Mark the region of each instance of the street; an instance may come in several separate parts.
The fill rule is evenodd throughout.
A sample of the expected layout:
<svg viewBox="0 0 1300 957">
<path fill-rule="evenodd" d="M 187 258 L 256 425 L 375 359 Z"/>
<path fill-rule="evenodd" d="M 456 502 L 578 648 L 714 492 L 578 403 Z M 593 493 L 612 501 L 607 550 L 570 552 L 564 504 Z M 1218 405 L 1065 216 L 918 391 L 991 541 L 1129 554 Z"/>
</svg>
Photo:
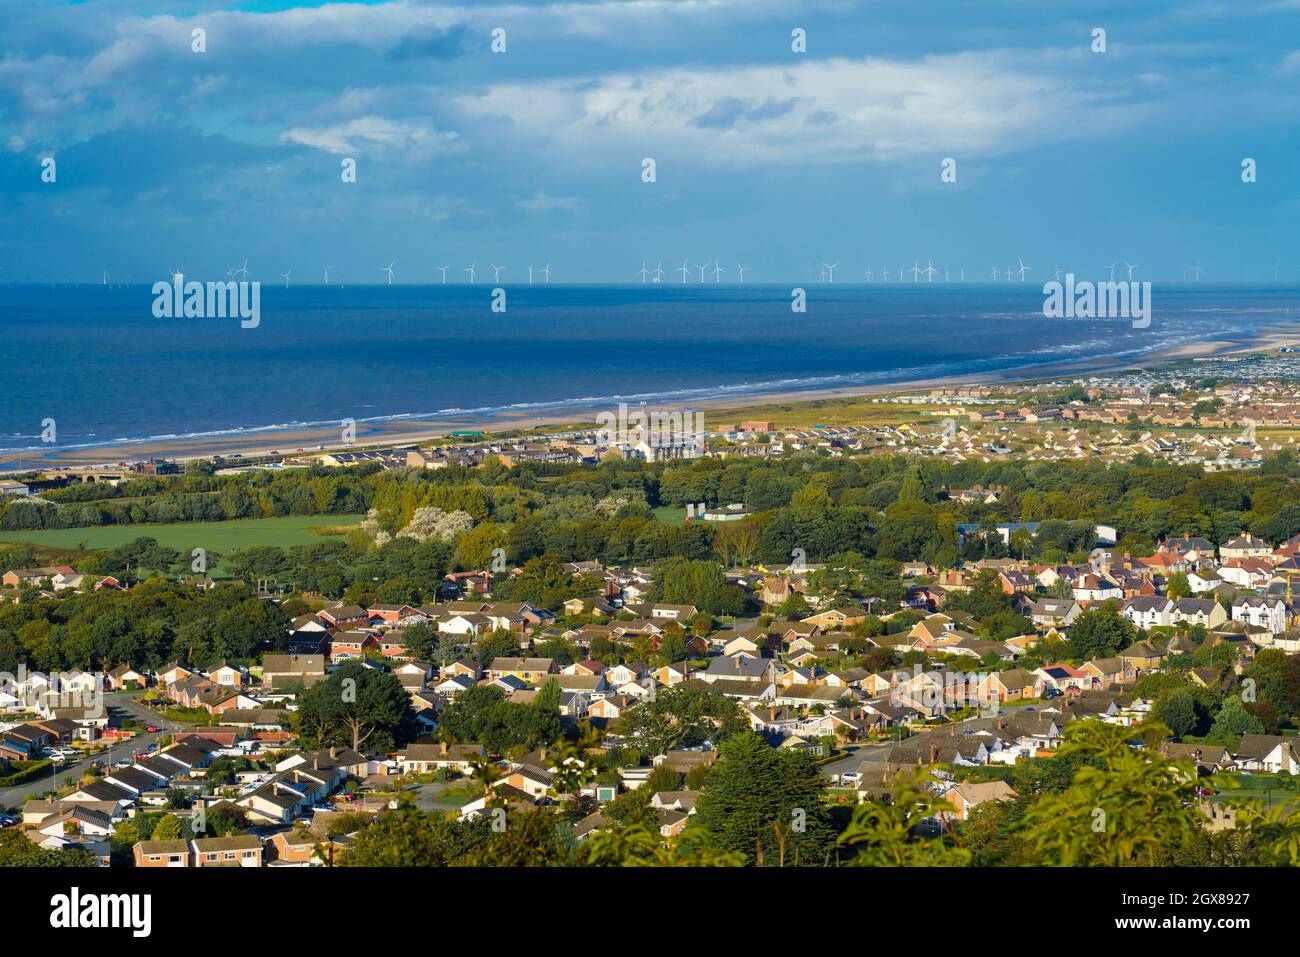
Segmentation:
<svg viewBox="0 0 1300 957">
<path fill-rule="evenodd" d="M 39 795 L 55 787 L 57 782 L 65 785 L 80 778 L 93 761 L 101 761 L 108 767 L 119 761 L 128 759 L 133 753 L 144 751 L 165 734 L 181 729 L 185 725 L 164 720 L 158 715 L 136 701 L 130 694 L 110 693 L 104 696 L 104 703 L 110 717 L 129 715 L 147 726 L 151 724 L 160 728 L 158 732 L 144 732 L 104 750 L 75 762 L 56 765 L 49 775 L 31 779 L 19 785 L 0 790 L 0 808 L 20 808 L 30 795 Z"/>
</svg>

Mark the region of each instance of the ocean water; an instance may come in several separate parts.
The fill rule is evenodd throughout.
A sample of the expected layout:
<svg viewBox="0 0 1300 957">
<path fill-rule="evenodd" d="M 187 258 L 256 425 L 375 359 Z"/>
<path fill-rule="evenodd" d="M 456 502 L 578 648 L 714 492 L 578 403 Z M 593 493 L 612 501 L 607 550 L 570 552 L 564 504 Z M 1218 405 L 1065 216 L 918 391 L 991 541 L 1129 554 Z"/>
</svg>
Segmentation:
<svg viewBox="0 0 1300 957">
<path fill-rule="evenodd" d="M 582 409 L 625 400 L 686 404 L 706 398 L 893 382 L 940 375 L 977 374 L 1098 357 L 1139 356 L 1161 348 L 1201 339 L 1246 339 L 1263 326 L 1300 319 L 1300 289 L 1155 285 L 1152 324 L 1135 330 L 1127 320 L 1050 320 L 1043 317 L 1041 283 L 809 285 L 807 312 L 790 311 L 790 286 L 681 284 L 619 286 L 507 285 L 507 312 L 490 311 L 492 284 L 413 286 L 261 286 L 261 325 L 243 330 L 236 319 L 154 318 L 149 286 L 0 286 L 0 448 L 38 448 L 42 419 L 56 419 L 59 447 L 358 420 L 484 416 L 561 403 Z"/>
</svg>

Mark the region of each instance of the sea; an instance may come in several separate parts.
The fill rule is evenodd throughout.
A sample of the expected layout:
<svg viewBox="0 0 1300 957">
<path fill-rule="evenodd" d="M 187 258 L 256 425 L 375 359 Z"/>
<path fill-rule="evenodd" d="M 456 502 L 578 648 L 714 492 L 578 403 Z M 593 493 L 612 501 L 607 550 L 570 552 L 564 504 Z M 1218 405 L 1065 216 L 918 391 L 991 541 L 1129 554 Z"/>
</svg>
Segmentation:
<svg viewBox="0 0 1300 957">
<path fill-rule="evenodd" d="M 987 376 L 1090 359 L 1122 360 L 1201 339 L 1247 341 L 1262 328 L 1300 319 L 1300 288 L 1293 286 L 1154 285 L 1150 326 L 1135 329 L 1129 320 L 1045 319 L 1041 282 L 806 284 L 806 311 L 794 312 L 790 285 L 662 284 L 630 285 L 505 285 L 504 311 L 493 311 L 493 284 L 263 286 L 257 328 L 242 328 L 237 318 L 155 318 L 150 285 L 4 285 L 0 294 L 0 451 L 41 448 L 42 423 L 54 419 L 60 449 L 198 436 L 243 435 L 314 426 L 410 419 L 460 422 L 571 407 L 575 411 L 641 402 L 686 408 L 701 400 L 882 384 L 953 375 Z"/>
</svg>

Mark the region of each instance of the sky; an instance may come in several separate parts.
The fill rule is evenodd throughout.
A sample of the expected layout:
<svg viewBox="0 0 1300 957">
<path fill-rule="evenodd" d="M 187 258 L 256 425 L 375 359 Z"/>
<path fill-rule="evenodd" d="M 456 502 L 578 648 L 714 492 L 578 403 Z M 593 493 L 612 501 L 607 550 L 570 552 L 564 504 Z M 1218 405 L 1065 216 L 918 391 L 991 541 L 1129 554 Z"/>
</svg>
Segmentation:
<svg viewBox="0 0 1300 957">
<path fill-rule="evenodd" d="M 1117 259 L 1138 265 L 1137 279 L 1185 280 L 1197 264 L 1205 281 L 1299 280 L 1300 0 L 1089 2 L 914 0 L 595 0 L 591 2 L 429 3 L 148 2 L 0 0 L 0 282 L 158 281 L 177 268 L 193 279 L 217 279 L 246 259 L 253 279 L 319 283 L 327 265 L 335 282 L 378 282 L 391 261 L 397 282 L 455 281 L 476 261 L 480 282 L 496 263 L 509 283 L 549 261 L 555 282 L 638 282 L 638 269 L 719 262 L 729 282 L 744 263 L 747 282 L 816 281 L 821 263 L 838 262 L 836 282 L 919 263 L 972 279 L 1025 262 L 1039 283 L 1058 268 L 1096 279 Z M 1242 182 L 1243 159 L 1256 161 L 1256 182 Z M 193 30 L 205 30 L 206 52 L 193 52 Z M 492 51 L 493 30 L 505 30 L 505 52 Z M 955 183 L 941 179 L 944 160 L 955 160 Z M 356 182 L 343 182 L 343 163 L 356 161 Z M 655 160 L 655 182 L 643 181 L 644 159 Z M 806 52 L 791 49 L 796 28 L 806 35 Z M 1105 30 L 1105 52 L 1094 52 L 1094 29 Z M 45 159 L 53 158 L 55 182 L 42 181 Z"/>
</svg>

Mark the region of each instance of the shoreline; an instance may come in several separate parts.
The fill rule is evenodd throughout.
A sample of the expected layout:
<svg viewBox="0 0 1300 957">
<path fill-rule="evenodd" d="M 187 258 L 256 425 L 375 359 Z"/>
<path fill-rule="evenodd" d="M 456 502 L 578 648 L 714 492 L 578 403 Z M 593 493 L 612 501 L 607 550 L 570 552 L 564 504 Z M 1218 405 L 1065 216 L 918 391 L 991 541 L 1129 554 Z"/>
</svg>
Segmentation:
<svg viewBox="0 0 1300 957">
<path fill-rule="evenodd" d="M 585 403 L 560 400 L 522 412 L 502 411 L 400 419 L 356 424 L 355 441 L 344 442 L 339 426 L 268 427 L 209 435 L 108 442 L 69 449 L 24 449 L 0 454 L 0 475 L 62 468 L 115 465 L 158 458 L 184 462 L 216 456 L 252 459 L 350 449 L 355 450 L 410 445 L 442 439 L 455 431 L 479 431 L 489 435 L 547 427 L 576 427 L 593 423 L 598 412 L 609 411 L 610 401 Z M 700 412 L 742 417 L 754 409 L 774 405 L 803 405 L 822 401 L 886 395 L 943 387 L 1023 383 L 1062 377 L 1116 372 L 1126 369 L 1168 365 L 1191 360 L 1272 351 L 1300 339 L 1299 322 L 1264 326 L 1245 337 L 1200 340 L 1129 357 L 1101 357 L 1008 368 L 997 373 L 982 372 L 838 387 L 778 390 L 735 396 L 714 396 L 682 404 Z"/>
</svg>

